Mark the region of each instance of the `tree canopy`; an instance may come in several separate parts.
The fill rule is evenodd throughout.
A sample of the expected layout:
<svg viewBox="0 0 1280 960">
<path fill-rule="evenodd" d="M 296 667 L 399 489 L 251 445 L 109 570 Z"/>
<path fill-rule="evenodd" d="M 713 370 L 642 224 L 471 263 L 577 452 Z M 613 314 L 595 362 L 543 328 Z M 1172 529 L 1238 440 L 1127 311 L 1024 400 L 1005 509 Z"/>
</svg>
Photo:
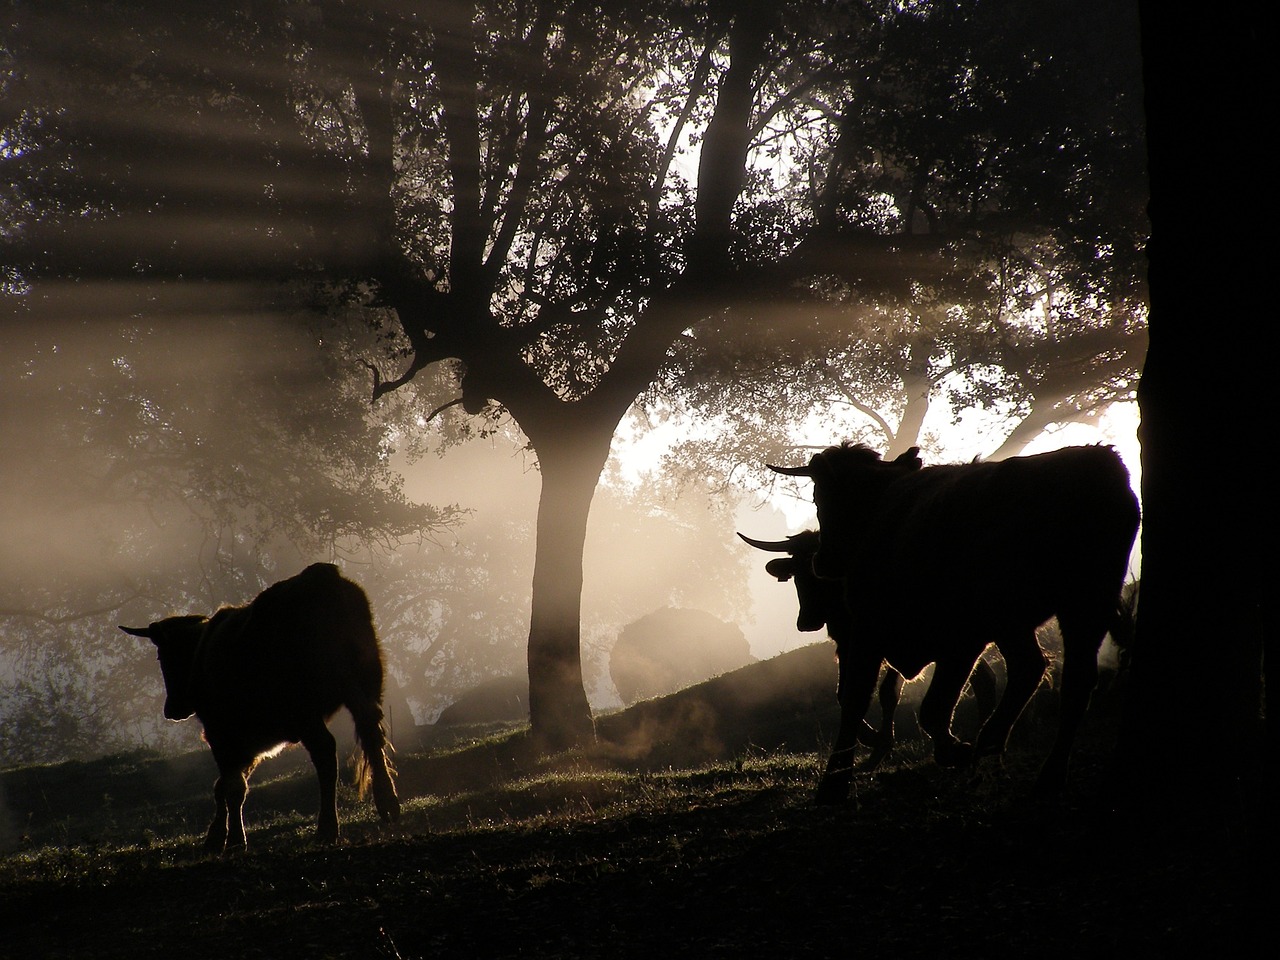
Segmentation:
<svg viewBox="0 0 1280 960">
<path fill-rule="evenodd" d="M 535 454 L 542 476 L 528 646 L 532 725 L 548 747 L 579 742 L 592 731 L 581 667 L 582 559 L 591 501 L 619 421 L 651 385 L 744 418 L 757 411 L 811 408 L 845 380 L 845 399 L 877 412 L 899 441 L 910 432 L 911 404 L 944 388 L 960 403 L 1005 403 L 1028 418 L 1070 419 L 1130 390 L 1144 296 L 1136 256 L 1145 230 L 1132 11 L 1107 3 L 867 3 L 646 0 L 626 5 L 528 0 L 446 0 L 426 5 L 270 0 L 229 5 L 18 0 L 9 6 L 3 43 L 6 293 L 31 320 L 67 312 L 149 319 L 172 304 L 254 302 L 269 310 L 333 310 L 383 333 L 363 355 L 371 396 L 383 403 L 403 388 L 420 389 L 433 416 L 515 420 Z"/>
</svg>

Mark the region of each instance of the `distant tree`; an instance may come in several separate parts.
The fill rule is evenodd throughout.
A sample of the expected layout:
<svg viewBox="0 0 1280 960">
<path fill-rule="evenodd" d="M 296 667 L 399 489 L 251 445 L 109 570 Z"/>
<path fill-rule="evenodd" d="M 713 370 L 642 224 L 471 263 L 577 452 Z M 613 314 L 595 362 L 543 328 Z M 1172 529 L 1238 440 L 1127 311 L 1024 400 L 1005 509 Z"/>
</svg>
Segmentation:
<svg viewBox="0 0 1280 960">
<path fill-rule="evenodd" d="M 526 720 L 528 716 L 528 676 L 523 673 L 519 676 L 501 676 L 485 680 L 463 693 L 443 710 L 436 721 L 437 726 L 444 726 Z"/>
<path fill-rule="evenodd" d="M 628 704 L 677 691 L 709 678 L 743 666 L 755 659 L 740 628 L 699 610 L 664 608 L 648 614 L 623 627 L 610 655 L 610 676 L 623 702 Z"/>
</svg>

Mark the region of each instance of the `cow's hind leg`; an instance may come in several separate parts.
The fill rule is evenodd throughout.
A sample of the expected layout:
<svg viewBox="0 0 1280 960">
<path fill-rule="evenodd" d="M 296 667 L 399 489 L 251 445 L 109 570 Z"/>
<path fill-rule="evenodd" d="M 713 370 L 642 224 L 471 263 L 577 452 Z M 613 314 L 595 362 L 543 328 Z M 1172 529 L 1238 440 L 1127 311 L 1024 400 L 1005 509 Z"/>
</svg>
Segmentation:
<svg viewBox="0 0 1280 960">
<path fill-rule="evenodd" d="M 950 767 L 961 766 L 972 760 L 973 746 L 957 739 L 951 729 L 952 720 L 962 691 L 973 669 L 977 656 L 971 659 L 956 657 L 937 661 L 929 687 L 922 701 L 919 713 L 919 726 L 932 739 L 935 761 L 941 766 Z"/>
<path fill-rule="evenodd" d="M 338 767 L 336 741 L 323 722 L 319 722 L 302 737 L 302 743 L 307 750 L 315 768 L 319 784 L 320 800 L 316 836 L 319 841 L 333 843 L 339 838 L 339 827 L 336 802 L 336 790 Z"/>
<path fill-rule="evenodd" d="M 1032 630 L 1015 638 L 997 641 L 997 646 L 1005 660 L 1007 672 L 1006 686 L 994 710 L 984 724 L 978 736 L 975 752 L 977 757 L 1003 754 L 1013 727 L 1042 680 L 1047 667 L 1047 660 Z"/>
<path fill-rule="evenodd" d="M 841 706 L 841 716 L 838 734 L 815 798 L 818 804 L 838 804 L 847 801 L 851 789 L 855 753 L 860 730 L 879 676 L 881 661 L 868 655 L 848 650 L 839 652 L 839 677 L 838 696 Z"/>
<path fill-rule="evenodd" d="M 376 807 L 383 822 L 390 823 L 399 819 L 400 805 L 386 757 L 386 743 L 380 706 L 375 703 L 350 708 L 363 756 L 363 762 L 357 775 L 357 780 L 362 794 L 366 784 L 371 785 Z"/>
<path fill-rule="evenodd" d="M 1072 746 L 1097 681 L 1097 654 L 1105 633 L 1105 627 L 1099 624 L 1081 623 L 1063 615 L 1059 622 L 1063 637 L 1063 662 L 1060 689 L 1060 714 L 1058 731 L 1051 751 L 1040 771 L 1035 789 L 1037 794 L 1044 795 L 1056 792 L 1065 785 Z"/>
<path fill-rule="evenodd" d="M 875 770 L 891 751 L 894 741 L 894 731 L 893 720 L 900 698 L 903 681 L 901 674 L 891 666 L 886 664 L 878 690 L 877 697 L 881 712 L 881 723 L 878 732 L 863 720 L 860 740 L 871 749 L 871 753 L 862 765 L 862 769 L 869 771 Z"/>
</svg>

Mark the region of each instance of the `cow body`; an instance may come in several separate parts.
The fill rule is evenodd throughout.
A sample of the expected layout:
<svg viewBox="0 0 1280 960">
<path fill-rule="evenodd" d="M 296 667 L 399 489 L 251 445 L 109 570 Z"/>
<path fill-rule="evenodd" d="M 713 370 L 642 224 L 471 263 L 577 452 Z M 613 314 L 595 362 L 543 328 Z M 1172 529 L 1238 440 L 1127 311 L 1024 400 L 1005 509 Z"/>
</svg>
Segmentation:
<svg viewBox="0 0 1280 960">
<path fill-rule="evenodd" d="M 920 727 L 932 738 L 937 762 L 954 766 L 1004 750 L 1013 725 L 1043 677 L 1047 663 L 1035 637 L 1036 628 L 1056 615 L 1063 639 L 1060 731 L 1037 781 L 1041 791 L 1056 789 L 1065 781 L 1071 745 L 1097 677 L 1097 652 L 1114 618 L 1140 516 L 1124 464 L 1109 446 L 1076 447 L 998 462 L 923 467 L 916 449 L 890 462 L 866 447 L 845 445 L 816 453 L 807 466 L 782 471 L 812 477 L 822 539 L 812 565 L 820 576 L 842 580 L 855 639 L 841 678 L 853 712 L 866 710 L 882 660 L 910 679 L 932 662 L 936 669 L 920 710 Z M 1008 679 L 1001 698 L 972 745 L 958 741 L 951 731 L 951 720 L 962 689 L 984 649 L 993 642 L 1006 661 Z M 848 795 L 853 751 L 832 755 L 819 794 L 821 800 L 836 801 Z"/>
<path fill-rule="evenodd" d="M 878 688 L 881 722 L 879 730 L 872 728 L 858 711 L 860 705 L 865 714 L 865 704 L 854 703 L 852 678 L 846 676 L 844 664 L 858 662 L 854 620 L 845 601 L 844 581 L 819 578 L 813 571 L 813 560 L 820 546 L 820 533 L 814 530 L 807 530 L 780 541 L 760 541 L 738 534 L 748 544 L 764 551 L 789 554 L 767 562 L 765 570 L 781 582 L 793 581 L 798 601 L 797 630 L 810 633 L 826 627 L 828 635 L 836 644 L 837 660 L 840 665 L 836 696 L 842 708 L 841 725 L 833 751 L 837 755 L 851 755 L 858 741 L 871 748 L 871 753 L 862 765 L 863 770 L 874 771 L 891 751 L 894 741 L 894 717 L 900 698 L 903 681 L 902 674 L 890 664 L 884 665 Z M 995 674 L 985 660 L 979 659 L 971 680 L 980 715 L 985 718 L 990 712 L 996 688 Z"/>
<path fill-rule="evenodd" d="M 398 818 L 399 804 L 386 760 L 381 704 L 384 669 L 367 598 L 359 586 L 341 576 L 333 564 L 314 564 L 296 576 L 272 585 L 246 606 L 222 608 L 211 617 L 193 616 L 170 617 L 143 628 L 121 628 L 130 634 L 150 638 L 157 648 L 166 687 L 165 717 L 176 721 L 197 715 L 220 773 L 215 786 L 216 809 L 204 845 L 211 852 L 246 846 L 242 813 L 249 777 L 258 762 L 284 745 L 301 742 L 308 751 L 319 777 L 321 798 L 317 835 L 322 840 L 335 841 L 339 832 L 336 806 L 337 754 L 335 742 L 326 721 L 343 706 L 351 713 L 363 755 L 359 775 L 361 790 L 371 782 L 378 812 L 385 823 Z"/>
</svg>

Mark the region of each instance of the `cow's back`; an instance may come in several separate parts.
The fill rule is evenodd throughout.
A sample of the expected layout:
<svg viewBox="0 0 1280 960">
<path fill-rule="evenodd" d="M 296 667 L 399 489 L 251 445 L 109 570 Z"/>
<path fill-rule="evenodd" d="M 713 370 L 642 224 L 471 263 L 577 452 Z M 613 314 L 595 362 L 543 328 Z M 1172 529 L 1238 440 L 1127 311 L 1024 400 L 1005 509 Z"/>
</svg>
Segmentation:
<svg viewBox="0 0 1280 960">
<path fill-rule="evenodd" d="M 1060 612 L 1062 604 L 1074 597 L 1119 593 L 1138 521 L 1138 508 L 1124 464 L 1110 447 L 1089 445 L 996 462 L 927 467 L 892 484 L 868 517 L 867 535 L 859 541 L 857 570 L 849 581 L 857 595 L 860 621 L 911 622 L 913 631 L 924 634 L 955 628 L 969 619 L 999 629 L 1001 619 L 1013 624 L 1039 623 Z"/>
<path fill-rule="evenodd" d="M 380 696 L 383 669 L 367 597 L 358 585 L 342 577 L 335 565 L 322 563 L 267 588 L 247 606 L 220 609 L 208 622 L 198 655 L 198 711 L 206 724 L 223 716 L 236 718 L 237 726 L 263 728 L 264 736 L 295 740 L 300 735 L 296 727 L 320 714 L 330 716 L 354 694 Z"/>
</svg>

